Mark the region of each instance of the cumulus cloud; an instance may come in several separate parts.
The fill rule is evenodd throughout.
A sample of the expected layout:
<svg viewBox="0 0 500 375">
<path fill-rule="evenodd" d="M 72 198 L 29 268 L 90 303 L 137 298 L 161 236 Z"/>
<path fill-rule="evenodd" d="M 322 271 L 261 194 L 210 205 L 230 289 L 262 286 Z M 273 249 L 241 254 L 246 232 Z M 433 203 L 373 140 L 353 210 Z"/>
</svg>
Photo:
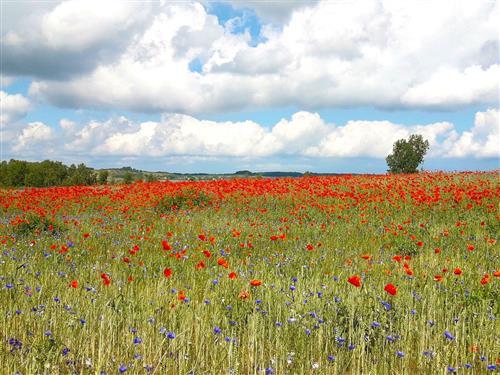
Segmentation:
<svg viewBox="0 0 500 375">
<path fill-rule="evenodd" d="M 287 21 L 293 12 L 298 9 L 314 6 L 319 0 L 304 0 L 282 1 L 261 1 L 249 0 L 251 1 L 243 0 L 230 0 L 229 3 L 236 8 L 248 9 L 253 11 L 265 22 L 281 23 Z"/>
<path fill-rule="evenodd" d="M 288 156 L 311 158 L 364 158 L 383 159 L 391 152 L 393 143 L 397 140 L 416 133 L 430 141 L 430 158 L 494 158 L 500 156 L 499 137 L 499 112 L 496 108 L 477 113 L 470 130 L 459 132 L 452 123 L 444 122 L 416 125 L 397 124 L 389 121 L 352 120 L 342 125 L 327 123 L 316 113 L 303 111 L 293 114 L 290 119 L 282 119 L 269 128 L 253 121 L 221 122 L 202 120 L 188 115 L 176 114 L 165 114 L 160 121 L 134 122 L 122 116 L 101 122 L 91 121 L 85 124 L 77 124 L 68 120 L 61 120 L 58 128 L 52 128 L 42 123 L 29 123 L 11 143 L 11 152 L 20 153 L 35 149 L 42 154 L 84 156 L 89 154 L 102 158 L 149 158 L 172 157 L 188 160 L 231 158 L 242 160 L 261 160 L 275 157 Z"/>
<path fill-rule="evenodd" d="M 40 155 L 39 150 L 35 147 L 39 147 L 46 152 L 51 150 L 48 149 L 48 142 L 54 138 L 54 132 L 51 127 L 41 122 L 31 122 L 21 132 L 16 143 L 12 146 L 12 151 L 21 154 Z"/>
<path fill-rule="evenodd" d="M 40 12 L 31 27 L 39 32 L 28 32 L 14 23 L 2 38 L 8 74 L 28 74 L 38 77 L 29 90 L 32 95 L 55 105 L 76 108 L 109 108 L 148 112 L 177 112 L 192 115 L 245 109 L 251 107 L 294 106 L 308 110 L 326 107 L 351 106 L 374 106 L 380 108 L 429 108 L 450 109 L 470 105 L 497 106 L 499 85 L 498 24 L 500 17 L 500 3 L 486 0 L 459 3 L 441 0 L 431 2 L 379 0 L 347 2 L 343 1 L 253 2 L 234 2 L 235 7 L 252 7 L 263 19 L 258 45 L 247 32 L 234 34 L 230 22 L 223 25 L 198 2 L 173 2 L 155 3 L 150 8 L 131 2 L 109 2 L 111 9 L 104 12 L 92 2 L 71 0 Z M 267 24 L 264 7 L 269 15 L 287 10 L 288 16 Z M 200 68 L 192 72 L 193 61 Z M 98 10 L 101 16 L 94 17 L 93 12 Z"/>
<path fill-rule="evenodd" d="M 2 67 L 3 73 L 13 75 L 24 75 L 54 79 L 65 79 L 71 76 L 90 72 L 101 63 L 111 63 L 131 41 L 135 34 L 146 27 L 151 8 L 148 1 L 137 3 L 114 0 L 101 2 L 81 0 L 69 0 L 60 3 L 54 2 L 31 2 L 27 8 L 25 3 L 10 2 L 2 5 L 3 9 L 2 20 L 4 24 L 1 45 L 3 50 Z"/>
<path fill-rule="evenodd" d="M 450 146 L 445 156 L 456 157 L 461 157 L 472 156 L 477 158 L 494 157 L 500 157 L 500 118 L 498 109 L 490 109 L 484 112 L 480 112 L 476 113 L 474 125 L 470 131 L 465 131 L 459 136 L 454 136 L 454 141 Z"/>
<path fill-rule="evenodd" d="M 20 94 L 9 94 L 3 91 L 0 91 L 0 127 L 3 127 L 7 125 L 15 122 L 25 117 L 28 112 L 30 108 L 30 103 L 27 98 Z"/>
</svg>

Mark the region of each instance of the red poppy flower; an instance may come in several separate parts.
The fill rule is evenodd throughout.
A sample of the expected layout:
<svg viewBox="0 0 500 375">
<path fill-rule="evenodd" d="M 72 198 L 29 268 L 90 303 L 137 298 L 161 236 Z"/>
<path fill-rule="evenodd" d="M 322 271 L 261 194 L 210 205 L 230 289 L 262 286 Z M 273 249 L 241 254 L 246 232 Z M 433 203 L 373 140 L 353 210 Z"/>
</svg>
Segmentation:
<svg viewBox="0 0 500 375">
<path fill-rule="evenodd" d="M 314 250 L 314 246 L 312 244 L 308 244 L 306 247 L 306 249 L 310 251 Z"/>
<path fill-rule="evenodd" d="M 74 288 L 78 288 L 79 284 L 77 280 L 72 280 L 69 285 L 70 287 Z"/>
<path fill-rule="evenodd" d="M 401 262 L 403 258 L 401 255 L 395 255 L 392 259 L 392 260 L 397 262 Z"/>
<path fill-rule="evenodd" d="M 393 296 L 397 294 L 397 289 L 393 284 L 389 283 L 384 288 L 385 291 L 391 295 L 393 295 Z"/>
<path fill-rule="evenodd" d="M 235 272 L 231 272 L 229 275 L 230 280 L 231 279 L 235 279 L 237 278 L 237 274 Z"/>
<path fill-rule="evenodd" d="M 165 251 L 169 251 L 173 249 L 172 248 L 170 244 L 165 240 L 162 241 L 162 246 Z"/>
<path fill-rule="evenodd" d="M 458 276 L 459 275 L 461 275 L 462 271 L 458 266 L 456 269 L 455 267 L 454 274 Z"/>
<path fill-rule="evenodd" d="M 219 265 L 225 268 L 228 268 L 229 267 L 229 263 L 224 259 L 223 258 L 219 258 L 217 262 L 218 264 Z"/>
<path fill-rule="evenodd" d="M 355 275 L 353 275 L 347 279 L 348 282 L 356 287 L 361 287 L 361 280 L 359 276 Z"/>
<path fill-rule="evenodd" d="M 170 278 L 172 275 L 172 270 L 169 268 L 165 268 L 163 272 L 163 273 L 166 278 Z"/>
<path fill-rule="evenodd" d="M 469 251 L 473 251 L 475 249 L 474 245 L 470 244 L 467 246 L 467 250 Z"/>
<path fill-rule="evenodd" d="M 489 278 L 490 278 L 489 274 L 485 274 L 481 280 L 480 283 L 483 285 L 487 284 L 489 282 Z"/>
<path fill-rule="evenodd" d="M 257 279 L 254 279 L 250 281 L 250 285 L 254 287 L 260 286 L 262 283 L 262 281 Z"/>
</svg>

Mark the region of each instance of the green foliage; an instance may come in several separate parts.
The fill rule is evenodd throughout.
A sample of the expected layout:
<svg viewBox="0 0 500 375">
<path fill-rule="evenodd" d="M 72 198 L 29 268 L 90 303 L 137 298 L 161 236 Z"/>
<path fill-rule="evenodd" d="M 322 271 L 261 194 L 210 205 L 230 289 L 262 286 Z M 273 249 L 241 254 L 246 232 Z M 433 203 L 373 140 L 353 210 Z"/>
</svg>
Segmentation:
<svg viewBox="0 0 500 375">
<path fill-rule="evenodd" d="M 131 184 L 133 182 L 134 178 L 133 174 L 129 171 L 127 171 L 124 175 L 123 179 L 123 183 L 127 184 Z"/>
<path fill-rule="evenodd" d="M 393 146 L 393 153 L 387 156 L 386 161 L 389 168 L 388 171 L 391 173 L 418 173 L 418 167 L 423 161 L 425 155 L 429 148 L 429 144 L 428 140 L 424 140 L 421 135 L 412 134 L 408 140 L 403 139 L 397 140 Z"/>
<path fill-rule="evenodd" d="M 109 175 L 109 172 L 106 170 L 102 170 L 98 172 L 97 181 L 99 184 L 104 185 L 102 184 L 107 184 Z"/>
<path fill-rule="evenodd" d="M 96 181 L 96 177 L 93 170 L 83 164 L 77 166 L 73 165 L 69 167 L 60 162 L 47 160 L 40 162 L 30 162 L 12 159 L 8 162 L 5 161 L 0 164 L 0 186 L 9 187 L 24 187 L 28 186 L 35 187 L 44 187 L 68 185 L 93 185 Z"/>
<path fill-rule="evenodd" d="M 187 188 L 182 190 L 171 195 L 167 195 L 162 198 L 157 204 L 156 209 L 159 212 L 163 212 L 174 211 L 180 209 L 190 209 L 196 207 L 205 207 L 211 204 L 213 199 L 206 193 L 202 191 L 197 190 L 193 188 Z"/>
<path fill-rule="evenodd" d="M 147 182 L 151 182 L 158 181 L 158 179 L 154 174 L 150 173 L 149 173 L 145 175 L 145 181 Z"/>
</svg>

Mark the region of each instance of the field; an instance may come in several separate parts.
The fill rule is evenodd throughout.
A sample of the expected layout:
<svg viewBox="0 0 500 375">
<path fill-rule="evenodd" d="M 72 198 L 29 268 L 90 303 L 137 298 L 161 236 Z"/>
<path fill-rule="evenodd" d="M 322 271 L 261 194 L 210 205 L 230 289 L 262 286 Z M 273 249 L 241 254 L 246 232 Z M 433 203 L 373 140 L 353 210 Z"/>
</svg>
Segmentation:
<svg viewBox="0 0 500 375">
<path fill-rule="evenodd" d="M 242 179 L 181 183 L 159 182 L 87 187 L 70 187 L 0 191 L 0 361 L 2 374 L 115 373 L 196 374 L 391 374 L 496 373 L 499 365 L 498 282 L 499 186 L 497 173 L 474 173 L 285 178 L 281 179 Z"/>
</svg>

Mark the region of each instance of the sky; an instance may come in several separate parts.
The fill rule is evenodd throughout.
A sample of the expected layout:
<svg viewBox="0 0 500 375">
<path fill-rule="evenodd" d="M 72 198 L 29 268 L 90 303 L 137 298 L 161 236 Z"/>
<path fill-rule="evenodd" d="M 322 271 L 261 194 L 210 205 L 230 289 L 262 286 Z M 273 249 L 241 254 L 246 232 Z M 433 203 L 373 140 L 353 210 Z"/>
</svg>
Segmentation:
<svg viewBox="0 0 500 375">
<path fill-rule="evenodd" d="M 0 1 L 0 66 L 0 159 L 57 160 L 67 163 L 84 163 L 95 168 L 130 166 L 149 171 L 228 173 L 244 169 L 255 171 L 299 171 L 351 173 L 386 173 L 385 159 L 396 140 L 421 133 L 431 144 L 423 166 L 426 170 L 490 170 L 500 168 L 499 105 L 500 52 L 499 45 L 500 2 L 489 0 L 333 0 L 259 1 L 255 0 L 201 1 L 96 1 L 88 0 L 44 1 Z"/>
</svg>

